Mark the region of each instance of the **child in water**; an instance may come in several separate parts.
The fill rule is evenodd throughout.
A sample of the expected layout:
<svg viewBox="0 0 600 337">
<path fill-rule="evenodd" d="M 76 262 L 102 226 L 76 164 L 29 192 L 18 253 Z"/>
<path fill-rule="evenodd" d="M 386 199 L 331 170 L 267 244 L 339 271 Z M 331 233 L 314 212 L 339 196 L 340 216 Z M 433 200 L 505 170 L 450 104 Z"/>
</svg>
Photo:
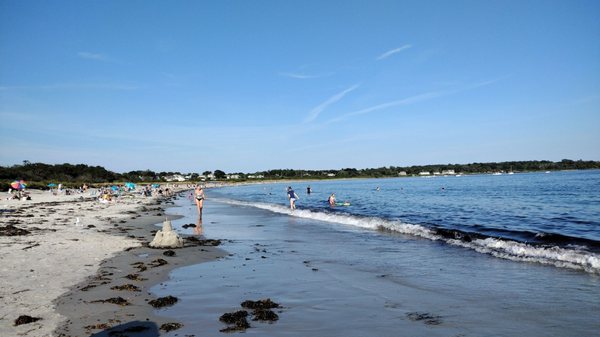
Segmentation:
<svg viewBox="0 0 600 337">
<path fill-rule="evenodd" d="M 296 209 L 295 202 L 298 198 L 299 199 L 297 195 L 291 187 L 290 185 L 287 190 L 287 195 L 290 202 L 290 207 L 292 210 Z"/>
</svg>

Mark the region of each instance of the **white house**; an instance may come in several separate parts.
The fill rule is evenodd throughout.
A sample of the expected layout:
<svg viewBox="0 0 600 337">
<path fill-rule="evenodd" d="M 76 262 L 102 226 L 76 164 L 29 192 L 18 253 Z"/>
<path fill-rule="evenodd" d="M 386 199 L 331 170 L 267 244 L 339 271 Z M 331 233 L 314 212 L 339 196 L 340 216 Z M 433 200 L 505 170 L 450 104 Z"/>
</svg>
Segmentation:
<svg viewBox="0 0 600 337">
<path fill-rule="evenodd" d="M 181 182 L 186 181 L 186 178 L 182 175 L 173 175 L 171 176 L 165 176 L 164 179 L 169 182 L 176 181 Z"/>
</svg>

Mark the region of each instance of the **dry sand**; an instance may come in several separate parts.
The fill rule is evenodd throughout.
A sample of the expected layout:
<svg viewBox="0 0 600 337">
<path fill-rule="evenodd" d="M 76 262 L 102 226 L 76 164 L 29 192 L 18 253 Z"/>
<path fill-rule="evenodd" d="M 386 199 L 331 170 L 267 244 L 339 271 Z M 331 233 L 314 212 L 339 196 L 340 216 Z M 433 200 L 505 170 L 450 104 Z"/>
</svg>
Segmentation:
<svg viewBox="0 0 600 337">
<path fill-rule="evenodd" d="M 163 250 L 152 250 L 142 246 L 152 239 L 153 224 L 160 223 L 164 218 L 162 203 L 168 200 L 138 196 L 123 197 L 110 204 L 102 204 L 88 194 L 54 196 L 47 191 L 31 191 L 32 201 L 0 200 L 0 227 L 13 226 L 30 232 L 30 234 L 10 236 L 0 235 L 0 322 L 0 336 L 84 336 L 144 316 L 143 320 L 152 319 L 152 307 L 143 304 L 152 297 L 146 292 L 150 286 L 167 277 L 168 271 L 177 266 L 217 257 L 223 254 L 220 250 L 196 245 L 179 250 L 175 257 L 162 256 Z M 142 274 L 145 281 L 124 282 L 123 276 L 140 270 L 139 265 L 130 265 L 137 260 L 146 264 L 149 271 Z M 117 296 L 129 299 L 132 305 L 126 307 L 108 303 L 90 303 Z M 115 291 L 112 287 L 136 282 L 141 292 Z M 22 315 L 41 318 L 35 322 L 15 326 L 15 320 Z M 158 255 L 169 261 L 167 265 L 153 267 L 152 261 L 156 260 Z M 187 250 L 195 253 L 179 253 Z M 62 313 L 57 312 L 57 305 Z"/>
</svg>

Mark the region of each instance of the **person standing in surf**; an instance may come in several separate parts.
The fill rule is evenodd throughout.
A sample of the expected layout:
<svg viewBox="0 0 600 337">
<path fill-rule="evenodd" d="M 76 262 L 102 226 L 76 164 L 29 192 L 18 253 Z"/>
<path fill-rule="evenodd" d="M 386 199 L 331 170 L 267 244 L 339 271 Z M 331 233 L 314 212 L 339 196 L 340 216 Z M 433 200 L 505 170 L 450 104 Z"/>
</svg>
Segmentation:
<svg viewBox="0 0 600 337">
<path fill-rule="evenodd" d="M 328 201 L 329 205 L 333 207 L 334 206 L 335 206 L 336 199 L 335 198 L 335 194 L 333 193 L 329 196 Z"/>
<path fill-rule="evenodd" d="M 291 210 L 292 210 L 296 209 L 295 202 L 298 198 L 299 199 L 297 195 L 294 191 L 290 185 L 287 190 L 287 195 L 290 202 L 290 206 Z"/>
<path fill-rule="evenodd" d="M 203 189 L 200 185 L 198 185 L 195 190 L 195 201 L 197 206 L 198 212 L 199 217 L 202 217 L 203 203 L 205 196 Z"/>
</svg>

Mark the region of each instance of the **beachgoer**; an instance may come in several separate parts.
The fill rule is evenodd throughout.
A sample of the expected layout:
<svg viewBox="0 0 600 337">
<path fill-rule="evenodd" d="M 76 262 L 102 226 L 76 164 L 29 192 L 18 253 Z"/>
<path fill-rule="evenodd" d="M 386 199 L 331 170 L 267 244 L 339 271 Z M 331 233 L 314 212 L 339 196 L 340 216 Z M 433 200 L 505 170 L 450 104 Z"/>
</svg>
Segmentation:
<svg viewBox="0 0 600 337">
<path fill-rule="evenodd" d="M 203 202 L 205 198 L 205 195 L 203 189 L 200 185 L 198 185 L 195 190 L 195 201 L 196 203 L 199 216 L 203 215 L 202 214 L 203 206 Z"/>
<path fill-rule="evenodd" d="M 329 205 L 330 203 L 330 206 L 335 206 L 335 194 L 333 193 L 329 196 L 328 201 Z"/>
<path fill-rule="evenodd" d="M 290 207 L 292 210 L 296 209 L 295 202 L 295 201 L 299 199 L 297 195 L 294 191 L 290 185 L 287 190 L 287 195 L 290 202 Z"/>
</svg>

